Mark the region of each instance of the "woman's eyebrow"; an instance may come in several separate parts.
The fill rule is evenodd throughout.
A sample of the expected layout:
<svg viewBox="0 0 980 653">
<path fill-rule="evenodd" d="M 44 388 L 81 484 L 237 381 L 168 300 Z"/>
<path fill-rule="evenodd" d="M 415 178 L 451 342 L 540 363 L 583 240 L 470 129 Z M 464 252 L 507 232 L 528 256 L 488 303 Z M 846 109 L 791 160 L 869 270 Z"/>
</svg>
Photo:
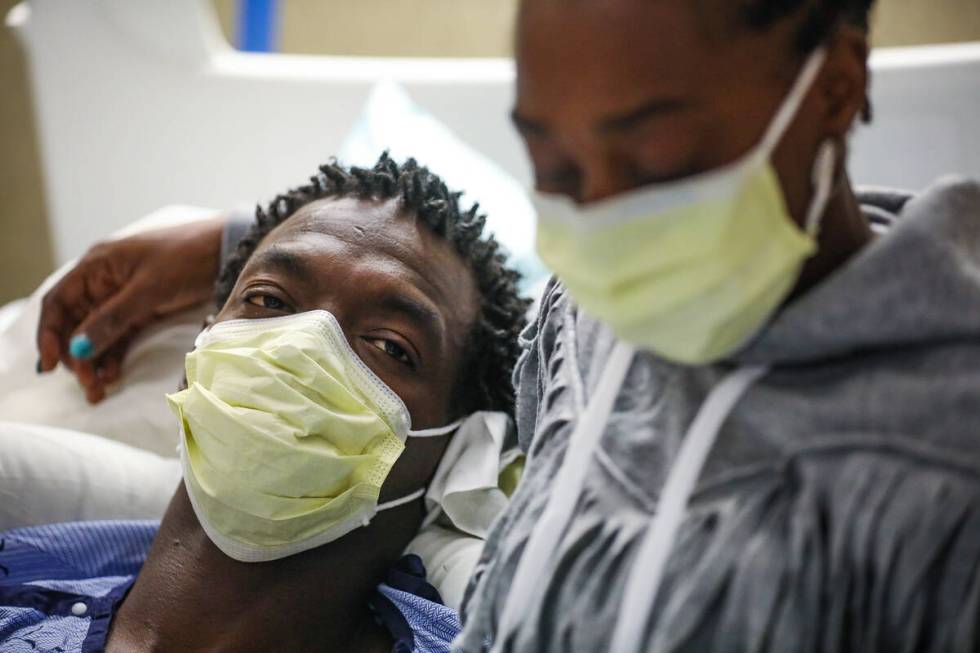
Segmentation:
<svg viewBox="0 0 980 653">
<path fill-rule="evenodd" d="M 689 107 L 692 103 L 686 98 L 676 97 L 652 98 L 638 106 L 617 115 L 608 116 L 600 121 L 597 126 L 597 130 L 601 132 L 625 132 L 633 129 L 648 121 Z"/>
<path fill-rule="evenodd" d="M 694 103 L 689 98 L 683 97 L 664 97 L 650 99 L 637 106 L 617 114 L 607 116 L 597 121 L 595 131 L 602 133 L 618 133 L 627 132 L 638 127 L 649 120 L 691 107 Z M 511 120 L 517 130 L 523 134 L 544 137 L 550 136 L 551 131 L 548 125 L 544 122 L 522 114 L 516 107 L 511 112 Z"/>
<path fill-rule="evenodd" d="M 516 107 L 511 112 L 510 117 L 513 124 L 517 130 L 523 133 L 538 136 L 549 136 L 550 130 L 544 123 L 521 114 Z"/>
</svg>

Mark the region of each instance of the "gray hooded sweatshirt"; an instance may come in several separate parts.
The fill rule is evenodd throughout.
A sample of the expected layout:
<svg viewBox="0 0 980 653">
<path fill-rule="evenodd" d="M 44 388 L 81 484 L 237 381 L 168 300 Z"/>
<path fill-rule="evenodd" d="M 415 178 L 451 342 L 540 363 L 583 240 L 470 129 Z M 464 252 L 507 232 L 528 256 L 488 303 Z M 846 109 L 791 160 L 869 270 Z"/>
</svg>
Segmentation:
<svg viewBox="0 0 980 653">
<path fill-rule="evenodd" d="M 657 600 L 644 619 L 643 651 L 812 652 L 980 651 L 980 183 L 950 179 L 915 197 L 877 192 L 860 194 L 861 206 L 873 223 L 895 223 L 824 281 L 785 307 L 746 348 L 722 365 L 684 368 L 643 352 L 634 357 L 588 470 L 581 496 L 515 633 L 503 639 L 503 650 L 542 653 L 594 653 L 608 650 L 628 577 L 645 572 L 632 564 L 683 436 L 709 391 L 735 367 L 762 364 L 772 369 L 749 388 L 727 416 L 702 471 L 668 562 Z M 547 289 L 538 317 L 523 336 L 524 353 L 517 367 L 519 434 L 530 459 L 508 510 L 496 521 L 464 602 L 461 651 L 485 651 L 497 637 L 500 618 L 521 552 L 549 497 L 572 428 L 588 403 L 616 340 L 607 328 L 577 310 L 560 283 Z"/>
</svg>

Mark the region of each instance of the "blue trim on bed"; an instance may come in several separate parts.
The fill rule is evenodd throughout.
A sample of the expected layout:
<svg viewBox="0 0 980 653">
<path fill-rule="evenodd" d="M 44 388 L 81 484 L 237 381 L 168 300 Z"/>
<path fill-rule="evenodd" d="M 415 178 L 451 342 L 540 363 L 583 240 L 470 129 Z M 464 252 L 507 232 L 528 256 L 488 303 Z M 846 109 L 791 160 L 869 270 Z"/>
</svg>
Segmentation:
<svg viewBox="0 0 980 653">
<path fill-rule="evenodd" d="M 244 51 L 259 52 L 272 52 L 278 50 L 279 24 L 279 0 L 239 0 L 237 15 L 237 40 L 239 49 Z"/>
</svg>

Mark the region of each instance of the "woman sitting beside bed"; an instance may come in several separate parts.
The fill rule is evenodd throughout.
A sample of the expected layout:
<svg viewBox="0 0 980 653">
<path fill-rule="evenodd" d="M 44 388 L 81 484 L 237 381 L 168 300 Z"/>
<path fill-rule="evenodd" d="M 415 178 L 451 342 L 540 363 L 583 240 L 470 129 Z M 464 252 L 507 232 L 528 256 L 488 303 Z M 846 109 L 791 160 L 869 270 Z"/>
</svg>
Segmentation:
<svg viewBox="0 0 980 653">
<path fill-rule="evenodd" d="M 187 387 L 168 398 L 182 425 L 181 459 L 184 477 L 158 529 L 152 522 L 100 522 L 21 529 L 0 534 L 0 641 L 13 651 L 47 645 L 66 651 L 241 651 L 310 650 L 386 651 L 412 626 L 415 636 L 445 647 L 457 628 L 452 611 L 438 611 L 438 594 L 424 583 L 424 570 L 411 558 L 393 567 L 425 517 L 422 496 L 461 417 L 480 410 L 513 411 L 510 377 L 527 303 L 516 292 L 517 274 L 506 267 L 493 237 L 482 236 L 483 218 L 473 209 L 464 213 L 440 179 L 410 161 L 400 167 L 384 155 L 372 170 L 326 165 L 307 185 L 277 197 L 257 219 L 223 269 L 217 288 L 220 311 L 187 359 Z M 437 619 L 424 627 L 411 610 L 418 601 Z"/>
</svg>

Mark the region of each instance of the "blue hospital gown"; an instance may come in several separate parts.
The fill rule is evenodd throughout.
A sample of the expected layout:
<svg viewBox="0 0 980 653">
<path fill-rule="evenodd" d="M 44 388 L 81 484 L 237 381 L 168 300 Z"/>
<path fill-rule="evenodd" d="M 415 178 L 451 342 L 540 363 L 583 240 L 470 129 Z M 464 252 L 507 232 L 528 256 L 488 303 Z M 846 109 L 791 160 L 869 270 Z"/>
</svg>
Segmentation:
<svg viewBox="0 0 980 653">
<path fill-rule="evenodd" d="M 156 521 L 102 521 L 66 523 L 17 529 L 0 534 L 0 653 L 95 653 L 103 650 L 112 617 L 134 581 L 145 559 L 160 523 Z M 443 605 L 437 591 L 425 581 L 425 568 L 416 556 L 405 556 L 390 571 L 370 602 L 380 622 L 392 634 L 395 653 L 450 653 L 450 643 L 461 627 L 456 612 Z"/>
</svg>

